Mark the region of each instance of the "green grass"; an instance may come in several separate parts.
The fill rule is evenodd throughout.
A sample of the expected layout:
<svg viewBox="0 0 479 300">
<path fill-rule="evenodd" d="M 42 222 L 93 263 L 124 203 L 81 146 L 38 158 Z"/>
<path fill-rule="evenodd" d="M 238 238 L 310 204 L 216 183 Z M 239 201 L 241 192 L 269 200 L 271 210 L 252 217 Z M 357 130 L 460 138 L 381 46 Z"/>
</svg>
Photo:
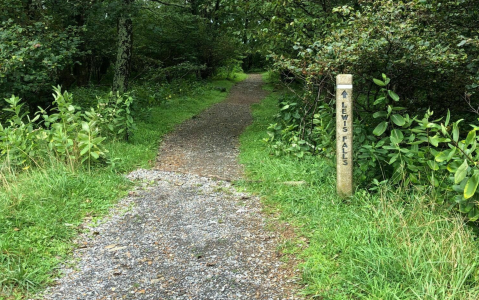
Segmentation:
<svg viewBox="0 0 479 300">
<path fill-rule="evenodd" d="M 27 299 L 50 283 L 55 276 L 58 263 L 65 260 L 74 247 L 72 240 L 81 230 L 78 226 L 88 217 L 96 218 L 105 214 L 131 187 L 132 183 L 125 179 L 122 173 L 141 167 L 150 168 L 154 162 L 162 135 L 172 130 L 174 126 L 192 117 L 208 107 L 225 99 L 228 94 L 214 89 L 200 88 L 187 97 L 174 98 L 161 106 L 151 108 L 144 120 L 137 120 L 137 129 L 129 142 L 112 142 L 107 145 L 113 165 L 97 166 L 90 173 L 82 168 L 72 173 L 60 162 L 53 162 L 42 168 L 38 168 L 13 175 L 6 170 L 0 173 L 0 299 Z M 217 80 L 209 84 L 212 86 L 230 88 L 237 82 L 246 78 L 245 74 L 239 74 L 234 81 Z"/>
<path fill-rule="evenodd" d="M 363 190 L 357 191 L 354 197 L 345 201 L 336 196 L 334 163 L 319 157 L 307 157 L 301 160 L 291 157 L 272 157 L 261 139 L 266 137 L 266 128 L 277 112 L 278 93 L 273 93 L 261 103 L 254 106 L 254 122 L 241 137 L 241 162 L 245 164 L 249 180 L 239 184 L 263 197 L 266 206 L 279 212 L 279 220 L 296 226 L 297 237 L 284 243 L 281 247 L 283 251 L 299 258 L 304 286 L 303 293 L 314 299 L 479 299 L 478 269 L 479 255 L 478 245 L 470 228 L 465 227 L 461 218 L 446 211 L 440 206 L 430 202 L 427 196 L 415 191 L 394 191 L 386 186 L 379 194 L 373 195 Z M 283 184 L 288 181 L 306 181 L 301 187 Z"/>
</svg>

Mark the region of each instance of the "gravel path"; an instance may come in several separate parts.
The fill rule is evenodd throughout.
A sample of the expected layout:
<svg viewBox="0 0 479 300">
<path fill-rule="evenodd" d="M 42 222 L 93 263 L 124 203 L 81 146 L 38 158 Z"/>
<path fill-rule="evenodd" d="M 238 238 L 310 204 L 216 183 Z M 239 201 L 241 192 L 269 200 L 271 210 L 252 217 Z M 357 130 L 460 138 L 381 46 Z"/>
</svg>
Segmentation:
<svg viewBox="0 0 479 300">
<path fill-rule="evenodd" d="M 85 225 L 85 232 L 76 240 L 80 247 L 74 251 L 74 261 L 62 267 L 63 278 L 58 279 L 58 284 L 48 289 L 43 299 L 299 299 L 295 294 L 295 271 L 282 263 L 276 250 L 279 234 L 266 230 L 259 199 L 248 194 L 237 192 L 231 183 L 199 175 L 157 170 L 138 170 L 127 175 L 132 180 L 138 180 L 140 184 L 129 196 L 123 199 L 98 226 Z M 201 160 L 205 165 L 195 161 L 192 173 L 206 172 L 213 177 L 239 178 L 241 171 L 236 162 L 238 128 L 224 126 L 211 134 L 231 132 L 215 152 L 226 151 L 216 162 L 213 155 Z M 181 141 L 185 151 L 183 156 L 198 155 L 192 152 L 200 141 L 211 143 L 210 139 L 204 136 L 186 141 L 172 134 L 169 141 Z M 203 121 L 207 115 L 216 112 L 213 123 L 221 119 L 220 113 L 224 109 L 212 108 L 179 130 L 178 136 L 182 136 L 189 126 L 196 124 L 206 125 Z M 240 119 L 229 119 L 228 124 L 237 124 L 244 128 L 249 120 L 242 109 L 237 109 Z M 245 87 L 260 86 L 258 76 L 252 76 L 245 83 Z M 186 173 L 189 160 L 176 163 Z M 248 93 L 248 88 L 241 90 L 242 84 L 235 86 L 238 93 Z M 246 103 L 235 103 L 228 99 L 226 103 L 248 107 Z M 220 165 L 226 162 L 231 163 L 227 168 Z M 204 130 L 191 128 L 199 133 Z M 212 140 L 217 141 L 218 137 L 213 135 Z"/>
<path fill-rule="evenodd" d="M 227 180 L 232 180 L 240 178 L 242 173 L 242 167 L 237 163 L 238 147 L 238 137 L 252 121 L 250 110 L 250 105 L 263 99 L 268 93 L 262 89 L 262 82 L 261 75 L 255 74 L 249 76 L 246 80 L 236 85 L 232 88 L 228 97 L 225 101 L 214 106 L 192 119 L 184 123 L 164 139 L 157 161 L 157 169 L 161 170 L 195 174 Z"/>
</svg>

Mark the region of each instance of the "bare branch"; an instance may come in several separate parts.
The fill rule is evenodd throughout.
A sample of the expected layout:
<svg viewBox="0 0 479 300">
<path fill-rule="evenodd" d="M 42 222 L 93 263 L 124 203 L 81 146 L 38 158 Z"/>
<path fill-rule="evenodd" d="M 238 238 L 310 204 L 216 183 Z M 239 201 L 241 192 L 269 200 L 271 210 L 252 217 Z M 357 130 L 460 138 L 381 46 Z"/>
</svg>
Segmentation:
<svg viewBox="0 0 479 300">
<path fill-rule="evenodd" d="M 479 107 L 475 108 L 471 103 L 470 94 L 466 93 L 464 95 L 464 99 L 466 103 L 467 103 L 470 108 L 470 111 L 478 115 L 479 115 Z"/>
</svg>

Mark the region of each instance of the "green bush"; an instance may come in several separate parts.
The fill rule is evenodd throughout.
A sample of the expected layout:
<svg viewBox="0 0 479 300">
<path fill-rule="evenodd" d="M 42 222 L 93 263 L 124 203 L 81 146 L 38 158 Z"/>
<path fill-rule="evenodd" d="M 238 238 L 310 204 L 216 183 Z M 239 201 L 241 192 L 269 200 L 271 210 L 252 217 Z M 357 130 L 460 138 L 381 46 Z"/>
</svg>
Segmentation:
<svg viewBox="0 0 479 300">
<path fill-rule="evenodd" d="M 99 97 L 97 107 L 83 112 L 73 104 L 73 96 L 66 91 L 62 93 L 60 87 L 55 87 L 53 106 L 49 111 L 40 109 L 32 120 L 29 116 L 29 112 L 24 110 L 20 98 L 14 96 L 5 100 L 9 106 L 4 109 L 10 115 L 7 120 L 7 126 L 0 125 L 0 163 L 7 168 L 20 168 L 27 169 L 31 166 L 47 161 L 51 158 L 55 158 L 66 163 L 73 171 L 78 165 L 87 163 L 89 167 L 92 162 L 105 159 L 108 151 L 105 149 L 104 142 L 107 137 L 112 140 L 119 138 L 127 139 L 135 125 L 132 118 L 130 108 L 133 98 L 128 95 L 110 95 L 105 98 Z"/>
<path fill-rule="evenodd" d="M 429 110 L 422 116 L 410 116 L 405 107 L 396 106 L 400 101 L 399 95 L 388 88 L 392 81 L 384 74 L 382 79 L 374 79 L 374 83 L 380 87 L 379 97 L 372 104 L 375 109 L 374 114 L 364 113 L 359 115 L 354 124 L 354 144 L 355 180 L 359 185 L 374 190 L 383 185 L 410 187 L 428 193 L 430 197 L 439 202 L 447 202 L 451 207 L 455 207 L 471 221 L 479 220 L 479 151 L 477 147 L 479 138 L 476 134 L 479 126 L 471 122 L 467 124 L 470 129 L 465 131 L 466 126 L 463 119 L 452 121 L 450 111 L 445 118 L 432 119 L 433 112 Z M 335 154 L 335 130 L 334 113 L 332 107 L 326 104 L 316 106 L 314 111 L 304 109 L 307 105 L 301 104 L 297 98 L 282 98 L 280 112 L 276 118 L 277 122 L 268 126 L 268 137 L 263 140 L 269 145 L 272 154 L 277 155 L 291 154 L 299 157 L 315 154 L 331 157 Z"/>
<path fill-rule="evenodd" d="M 377 139 L 370 143 L 363 143 L 357 157 L 360 168 L 365 171 L 369 168 L 374 168 L 383 170 L 381 178 L 376 177 L 372 178 L 377 185 L 380 180 L 386 180 L 395 185 L 413 186 L 418 189 L 429 190 L 432 196 L 439 201 L 448 201 L 472 221 L 479 220 L 479 193 L 477 189 L 479 182 L 479 152 L 477 148 L 478 138 L 476 132 L 479 128 L 475 123 L 466 124 L 472 129 L 461 135 L 460 123 L 462 119 L 452 122 L 450 113 L 444 118 L 432 120 L 433 112 L 428 110 L 423 117 L 415 116 L 409 116 L 402 107 L 395 107 L 394 102 L 399 102 L 399 95 L 386 88 L 390 80 L 383 74 L 384 80 L 375 79 L 375 83 L 379 85 L 384 96 L 379 98 L 374 104 L 385 108 L 374 113 L 373 117 L 379 120 L 372 133 Z"/>
<path fill-rule="evenodd" d="M 268 137 L 262 140 L 269 146 L 271 154 L 277 155 L 290 154 L 300 157 L 321 152 L 330 158 L 333 154 L 332 150 L 334 140 L 329 137 L 335 134 L 334 120 L 332 118 L 332 109 L 330 105 L 326 103 L 321 103 L 320 106 L 317 102 L 303 104 L 298 97 L 291 95 L 283 95 L 279 100 L 279 112 L 276 116 L 276 123 L 271 124 L 267 129 Z"/>
</svg>

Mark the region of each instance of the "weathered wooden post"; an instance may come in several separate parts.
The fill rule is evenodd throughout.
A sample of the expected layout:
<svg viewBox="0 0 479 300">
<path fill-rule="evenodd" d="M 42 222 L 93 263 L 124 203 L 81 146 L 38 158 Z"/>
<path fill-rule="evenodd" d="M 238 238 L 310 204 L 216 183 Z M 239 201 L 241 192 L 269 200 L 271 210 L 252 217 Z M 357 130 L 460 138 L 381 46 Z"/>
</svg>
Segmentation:
<svg viewBox="0 0 479 300">
<path fill-rule="evenodd" d="M 353 162 L 352 158 L 353 142 L 353 121 L 352 84 L 353 75 L 347 74 L 342 74 L 337 76 L 336 81 L 337 85 L 336 96 L 336 119 L 337 159 L 337 193 L 343 197 L 350 197 L 353 193 Z"/>
</svg>

